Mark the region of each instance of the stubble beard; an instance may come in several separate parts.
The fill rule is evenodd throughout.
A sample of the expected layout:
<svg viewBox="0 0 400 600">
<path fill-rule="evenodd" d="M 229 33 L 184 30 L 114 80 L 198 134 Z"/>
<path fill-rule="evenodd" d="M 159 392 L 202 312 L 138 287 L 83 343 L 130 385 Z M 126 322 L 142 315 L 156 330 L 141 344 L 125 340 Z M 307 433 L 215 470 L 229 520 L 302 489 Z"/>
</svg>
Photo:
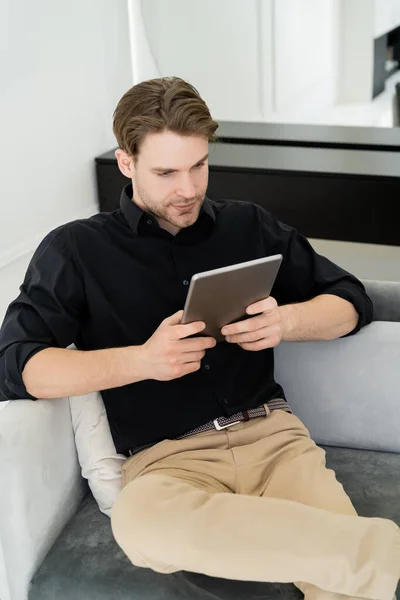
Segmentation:
<svg viewBox="0 0 400 600">
<path fill-rule="evenodd" d="M 199 195 L 189 200 L 184 201 L 179 199 L 169 202 L 167 206 L 162 209 L 152 201 L 141 186 L 136 185 L 136 189 L 141 201 L 145 207 L 145 210 L 160 219 L 176 227 L 182 228 L 192 226 L 197 220 L 206 194 Z M 169 212 L 174 210 L 171 205 L 175 204 L 190 205 L 194 202 L 196 202 L 196 204 L 188 214 L 183 213 L 175 217 Z"/>
</svg>

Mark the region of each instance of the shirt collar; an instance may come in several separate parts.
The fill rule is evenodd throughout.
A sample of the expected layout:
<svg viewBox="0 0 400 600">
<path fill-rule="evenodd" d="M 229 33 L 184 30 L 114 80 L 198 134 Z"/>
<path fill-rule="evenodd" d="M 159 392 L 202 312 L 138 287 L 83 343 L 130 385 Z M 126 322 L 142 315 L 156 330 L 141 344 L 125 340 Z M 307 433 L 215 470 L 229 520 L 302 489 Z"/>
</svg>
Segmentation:
<svg viewBox="0 0 400 600">
<path fill-rule="evenodd" d="M 120 207 L 121 211 L 133 233 L 139 236 L 139 223 L 144 215 L 151 216 L 140 208 L 133 200 L 133 191 L 132 184 L 127 184 L 122 191 L 120 201 Z M 196 223 L 205 218 L 215 223 L 216 217 L 211 201 L 205 196 L 198 219 L 195 224 L 190 227 L 195 227 Z"/>
</svg>

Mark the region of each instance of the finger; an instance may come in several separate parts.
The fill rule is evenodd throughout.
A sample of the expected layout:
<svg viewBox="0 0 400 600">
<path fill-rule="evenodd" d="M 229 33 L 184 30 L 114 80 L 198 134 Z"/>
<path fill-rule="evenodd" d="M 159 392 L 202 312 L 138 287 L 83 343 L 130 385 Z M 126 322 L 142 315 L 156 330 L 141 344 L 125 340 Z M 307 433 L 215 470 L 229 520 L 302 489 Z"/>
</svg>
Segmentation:
<svg viewBox="0 0 400 600">
<path fill-rule="evenodd" d="M 209 337 L 205 337 L 201 336 L 193 339 L 183 339 L 179 342 L 183 352 L 191 352 L 203 350 L 214 347 L 217 343 L 215 338 Z"/>
<path fill-rule="evenodd" d="M 194 362 L 186 363 L 182 368 L 182 372 L 181 377 L 188 374 L 198 371 L 201 367 L 201 363 L 200 361 L 196 361 Z"/>
<path fill-rule="evenodd" d="M 204 330 L 206 326 L 204 322 L 197 321 L 192 323 L 184 324 L 179 324 L 173 325 L 170 329 L 170 339 L 177 340 L 185 338 L 189 336 L 197 334 Z"/>
<path fill-rule="evenodd" d="M 180 310 L 163 320 L 164 323 L 172 326 L 175 325 L 180 325 L 184 312 L 183 310 Z M 194 321 L 194 322 L 184 325 L 186 326 L 187 325 L 202 324 L 202 326 L 201 330 L 205 328 L 205 323 L 200 321 Z"/>
<path fill-rule="evenodd" d="M 224 326 L 222 329 L 222 335 L 232 335 L 249 331 L 253 331 L 261 328 L 266 325 L 265 320 L 265 315 L 262 314 L 257 316 Z"/>
<path fill-rule="evenodd" d="M 250 305 L 246 309 L 247 314 L 255 314 L 265 312 L 270 312 L 275 309 L 278 305 L 276 300 L 271 296 L 267 298 L 259 301 Z"/>
<path fill-rule="evenodd" d="M 205 351 L 197 351 L 193 352 L 186 352 L 182 353 L 181 357 L 181 361 L 183 364 L 200 361 L 204 358 L 205 354 Z"/>
<path fill-rule="evenodd" d="M 245 350 L 250 351 L 258 351 L 263 350 L 269 348 L 273 348 L 279 345 L 281 340 L 279 335 L 276 334 L 267 338 L 256 341 L 257 342 L 240 343 L 239 346 Z"/>
<path fill-rule="evenodd" d="M 230 343 L 241 343 L 254 342 L 259 340 L 268 338 L 280 332 L 280 326 L 274 326 L 272 327 L 265 327 L 254 331 L 237 334 L 230 336 L 226 336 L 226 341 Z"/>
<path fill-rule="evenodd" d="M 171 325 L 180 324 L 184 311 L 182 310 L 180 310 L 178 311 L 172 315 L 164 319 L 164 323 Z"/>
</svg>

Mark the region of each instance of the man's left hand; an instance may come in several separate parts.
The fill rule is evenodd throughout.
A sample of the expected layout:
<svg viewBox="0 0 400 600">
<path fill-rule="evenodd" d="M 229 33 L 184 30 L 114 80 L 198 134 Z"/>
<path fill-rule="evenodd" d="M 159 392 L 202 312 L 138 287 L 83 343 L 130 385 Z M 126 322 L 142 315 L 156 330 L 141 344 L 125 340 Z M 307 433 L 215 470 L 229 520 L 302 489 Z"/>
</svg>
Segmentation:
<svg viewBox="0 0 400 600">
<path fill-rule="evenodd" d="M 246 309 L 246 313 L 253 316 L 248 319 L 225 326 L 221 330 L 227 342 L 232 343 L 236 343 L 245 350 L 253 351 L 257 351 L 277 346 L 281 342 L 283 335 L 283 326 L 281 318 L 281 314 L 277 303 L 274 298 L 270 297 L 248 306 Z"/>
</svg>

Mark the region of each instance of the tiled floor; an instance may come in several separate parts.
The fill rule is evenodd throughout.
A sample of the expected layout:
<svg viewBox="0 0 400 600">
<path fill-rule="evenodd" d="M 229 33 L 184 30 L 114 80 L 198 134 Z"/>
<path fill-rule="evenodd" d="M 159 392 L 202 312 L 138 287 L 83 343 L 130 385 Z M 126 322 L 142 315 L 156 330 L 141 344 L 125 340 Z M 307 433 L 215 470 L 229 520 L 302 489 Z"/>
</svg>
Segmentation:
<svg viewBox="0 0 400 600">
<path fill-rule="evenodd" d="M 323 255 L 361 279 L 367 279 L 387 281 L 400 281 L 400 246 L 390 246 L 337 241 L 310 239 L 309 241 L 317 252 Z"/>
</svg>

